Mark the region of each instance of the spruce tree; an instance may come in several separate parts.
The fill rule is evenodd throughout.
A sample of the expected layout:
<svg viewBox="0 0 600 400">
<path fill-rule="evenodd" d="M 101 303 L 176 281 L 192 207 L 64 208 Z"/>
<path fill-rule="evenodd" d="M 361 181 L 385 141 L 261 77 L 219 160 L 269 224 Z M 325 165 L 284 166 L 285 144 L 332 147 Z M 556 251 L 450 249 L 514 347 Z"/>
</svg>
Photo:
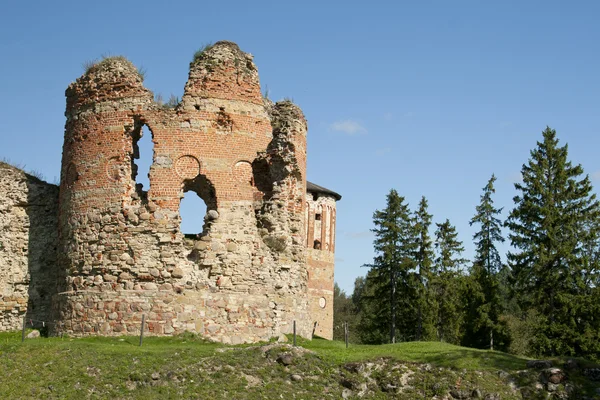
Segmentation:
<svg viewBox="0 0 600 400">
<path fill-rule="evenodd" d="M 418 210 L 415 213 L 415 226 L 416 242 L 415 263 L 417 270 L 417 280 L 416 284 L 417 302 L 417 323 L 416 340 L 433 340 L 436 334 L 435 327 L 435 313 L 437 309 L 435 302 L 435 297 L 431 292 L 431 270 L 434 256 L 432 239 L 429 234 L 429 230 L 431 225 L 432 215 L 428 213 L 428 203 L 424 195 L 420 201 Z"/>
<path fill-rule="evenodd" d="M 374 211 L 373 220 L 375 227 L 371 230 L 375 234 L 374 249 L 376 255 L 372 264 L 366 266 L 372 268 L 366 278 L 371 281 L 368 285 L 373 286 L 373 294 L 380 305 L 380 311 L 377 319 L 379 327 L 386 318 L 390 326 L 390 342 L 395 343 L 398 338 L 398 333 L 406 340 L 413 336 L 412 330 L 414 330 L 414 312 L 412 302 L 414 295 L 411 285 L 410 271 L 414 268 L 414 254 L 415 244 L 413 223 L 408 205 L 403 197 L 399 196 L 396 190 L 392 189 L 387 196 L 386 209 Z M 397 327 L 402 329 L 397 333 Z"/>
<path fill-rule="evenodd" d="M 559 146 L 555 131 L 548 127 L 543 132 L 543 139 L 531 153 L 529 161 L 522 166 L 522 183 L 515 184 L 518 195 L 514 197 L 515 208 L 510 213 L 507 224 L 511 232 L 509 236 L 512 245 L 516 250 L 508 255 L 515 283 L 515 291 L 524 314 L 533 310 L 541 316 L 533 341 L 534 351 L 540 354 L 561 355 L 592 355 L 600 350 L 591 343 L 598 338 L 598 319 L 597 308 L 591 300 L 596 286 L 592 284 L 598 273 L 598 263 L 593 261 L 593 250 L 598 245 L 600 208 L 588 176 L 583 176 L 583 168 L 568 161 L 568 145 Z"/>
<path fill-rule="evenodd" d="M 460 257 L 464 249 L 458 238 L 458 234 L 455 227 L 447 220 L 442 223 L 436 223 L 437 228 L 435 234 L 435 245 L 437 256 L 434 263 L 431 283 L 437 306 L 436 324 L 438 340 L 456 344 L 459 342 L 462 313 L 460 301 L 460 284 L 462 280 L 460 274 L 466 260 Z"/>
<path fill-rule="evenodd" d="M 476 254 L 471 270 L 469 284 L 468 295 L 465 302 L 468 306 L 466 338 L 468 338 L 464 344 L 475 347 L 488 347 L 493 350 L 494 346 L 494 332 L 497 339 L 500 329 L 499 318 L 502 312 L 500 295 L 498 274 L 502 267 L 500 255 L 496 247 L 496 243 L 505 242 L 501 232 L 502 221 L 498 218 L 502 210 L 494 206 L 492 196 L 495 192 L 494 183 L 497 178 L 493 175 L 483 189 L 483 193 L 480 198 L 480 204 L 476 206 L 476 213 L 470 221 L 470 225 L 479 225 L 479 230 L 472 236 L 476 246 Z"/>
</svg>

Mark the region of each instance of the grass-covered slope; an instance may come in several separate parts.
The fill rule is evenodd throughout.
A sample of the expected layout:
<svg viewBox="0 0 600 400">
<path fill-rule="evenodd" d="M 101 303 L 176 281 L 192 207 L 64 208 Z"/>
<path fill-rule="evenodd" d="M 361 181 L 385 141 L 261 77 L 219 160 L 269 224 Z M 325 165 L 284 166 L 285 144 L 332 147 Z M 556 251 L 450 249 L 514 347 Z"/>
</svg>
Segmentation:
<svg viewBox="0 0 600 400">
<path fill-rule="evenodd" d="M 28 339 L 22 344 L 18 333 L 0 334 L 0 399 L 36 398 L 61 399 L 109 398 L 114 399 L 310 399 L 370 398 L 429 399 L 455 398 L 520 399 L 524 393 L 531 398 L 546 398 L 548 391 L 535 388 L 539 371 L 527 370 L 525 359 L 498 352 L 481 351 L 440 343 L 416 342 L 377 346 L 351 346 L 347 350 L 343 343 L 322 340 L 298 341 L 299 347 L 276 343 L 234 347 L 205 342 L 192 335 L 168 338 L 145 337 L 143 347 L 138 347 L 139 339 L 134 337 L 69 339 L 53 338 Z M 562 383 L 555 393 L 571 394 L 571 399 L 593 396 L 595 388 L 580 382 L 573 375 L 570 389 Z"/>
</svg>

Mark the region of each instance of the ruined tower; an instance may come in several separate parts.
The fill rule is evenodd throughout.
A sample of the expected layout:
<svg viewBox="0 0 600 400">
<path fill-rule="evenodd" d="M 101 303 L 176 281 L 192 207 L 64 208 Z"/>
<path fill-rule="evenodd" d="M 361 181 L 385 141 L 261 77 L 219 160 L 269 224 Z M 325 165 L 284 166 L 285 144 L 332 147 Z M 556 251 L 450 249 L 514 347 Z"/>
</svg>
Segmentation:
<svg viewBox="0 0 600 400">
<path fill-rule="evenodd" d="M 308 285 L 310 303 L 310 313 L 312 320 L 315 325 L 314 332 L 318 336 L 330 339 L 333 337 L 333 307 L 335 240 L 336 214 L 336 202 L 342 198 L 338 193 L 307 181 L 307 197 L 305 211 L 306 243 L 308 249 L 307 260 L 307 268 L 309 276 Z"/>
<path fill-rule="evenodd" d="M 59 200 L 58 292 L 53 302 L 56 333 L 113 335 L 138 332 L 143 313 L 151 334 L 168 334 L 190 331 L 227 343 L 251 342 L 290 332 L 294 320 L 299 334 L 310 338 L 313 333 L 330 338 L 332 334 L 333 263 L 336 192 L 306 182 L 306 120 L 301 110 L 288 100 L 274 104 L 262 98 L 258 74 L 252 56 L 241 51 L 233 42 L 218 42 L 195 55 L 181 102 L 171 109 L 155 102 L 153 94 L 143 86 L 143 77 L 129 61 L 120 57 L 108 58 L 93 66 L 67 89 L 66 121 Z M 207 204 L 203 232 L 181 233 L 180 202 L 185 192 L 193 192 Z M 136 184 L 138 145 L 145 125 L 151 133 L 154 147 L 148 189 Z"/>
</svg>

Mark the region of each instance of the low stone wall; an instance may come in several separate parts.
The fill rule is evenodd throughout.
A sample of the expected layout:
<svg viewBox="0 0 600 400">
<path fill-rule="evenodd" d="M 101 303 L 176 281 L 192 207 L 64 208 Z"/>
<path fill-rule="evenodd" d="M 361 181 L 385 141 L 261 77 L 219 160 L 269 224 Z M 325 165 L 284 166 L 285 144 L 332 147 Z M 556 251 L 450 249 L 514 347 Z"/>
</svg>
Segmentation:
<svg viewBox="0 0 600 400">
<path fill-rule="evenodd" d="M 152 335 L 178 334 L 185 332 L 195 332 L 209 339 L 232 344 L 249 343 L 267 340 L 282 333 L 291 333 L 294 319 L 297 324 L 297 334 L 304 337 L 311 338 L 312 328 L 308 314 L 299 315 L 294 310 L 307 308 L 289 297 L 224 293 L 218 292 L 189 290 L 181 293 L 166 289 L 164 290 L 127 290 L 103 292 L 85 291 L 60 293 L 55 298 L 55 304 L 60 315 L 58 323 L 55 328 L 55 333 L 82 336 L 93 334 L 108 336 L 140 333 L 142 315 L 145 315 L 146 327 L 145 334 Z"/>
</svg>

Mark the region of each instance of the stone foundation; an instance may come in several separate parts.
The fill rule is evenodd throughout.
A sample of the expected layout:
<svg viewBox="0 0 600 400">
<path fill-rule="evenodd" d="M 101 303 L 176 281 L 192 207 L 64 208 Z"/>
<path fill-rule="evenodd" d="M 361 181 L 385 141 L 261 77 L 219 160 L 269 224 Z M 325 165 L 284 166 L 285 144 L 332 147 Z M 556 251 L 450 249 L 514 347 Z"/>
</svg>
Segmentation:
<svg viewBox="0 0 600 400">
<path fill-rule="evenodd" d="M 85 291 L 61 293 L 54 299 L 60 314 L 56 333 L 65 333 L 73 336 L 96 335 L 110 336 L 140 333 L 142 315 L 145 315 L 146 327 L 145 335 L 171 335 L 186 332 L 195 332 L 209 339 L 231 344 L 248 343 L 267 340 L 282 333 L 291 333 L 294 319 L 296 321 L 298 334 L 305 337 L 311 337 L 311 327 L 308 313 L 298 314 L 295 310 L 305 308 L 307 304 L 298 304 L 293 298 L 259 295 L 245 295 L 204 291 L 188 291 L 177 293 L 170 290 L 124 290 L 116 292 L 101 292 Z"/>
</svg>

